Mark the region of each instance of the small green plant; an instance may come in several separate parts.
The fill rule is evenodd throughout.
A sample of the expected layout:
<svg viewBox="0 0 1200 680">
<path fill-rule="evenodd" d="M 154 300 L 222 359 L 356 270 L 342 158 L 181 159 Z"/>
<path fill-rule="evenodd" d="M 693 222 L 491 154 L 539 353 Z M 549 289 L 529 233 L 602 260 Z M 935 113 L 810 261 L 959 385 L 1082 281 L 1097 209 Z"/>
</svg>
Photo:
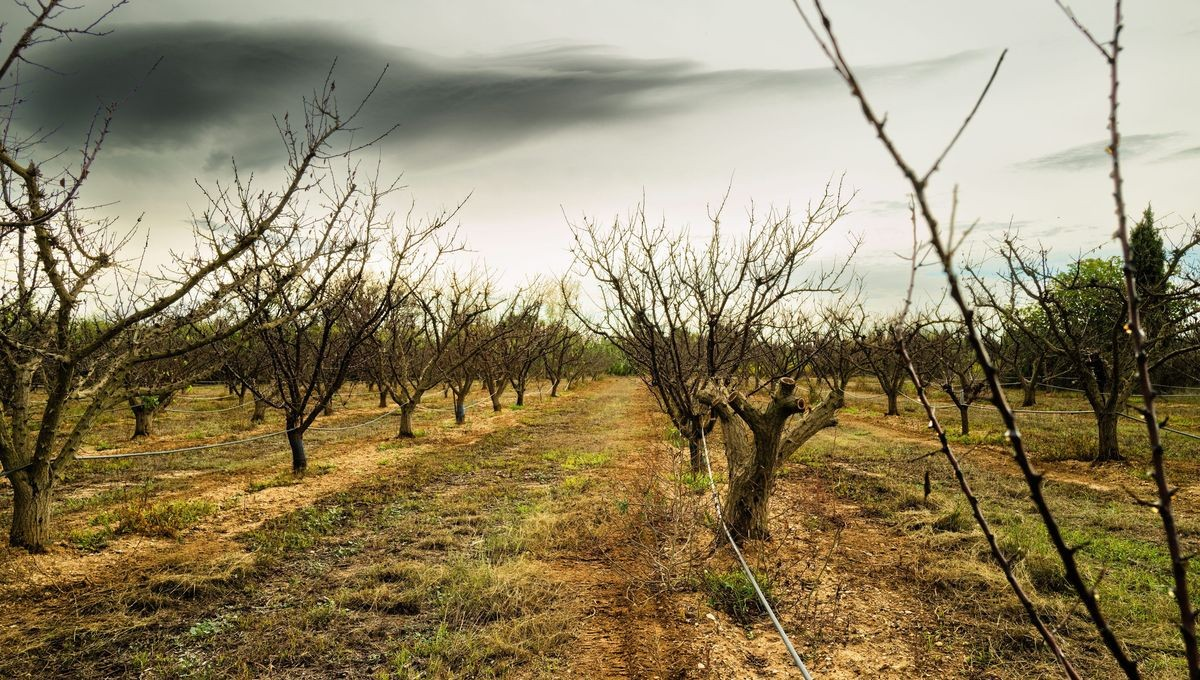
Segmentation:
<svg viewBox="0 0 1200 680">
<path fill-rule="evenodd" d="M 114 534 L 113 529 L 109 526 L 101 526 L 92 530 L 85 529 L 72 531 L 69 536 L 69 541 L 80 549 L 90 552 L 98 552 L 107 547 Z"/>
<path fill-rule="evenodd" d="M 219 616 L 215 618 L 205 619 L 197 622 L 190 627 L 188 631 L 189 636 L 195 638 L 206 638 L 216 635 L 232 628 L 237 616 L 228 617 L 224 616 Z"/>
<path fill-rule="evenodd" d="M 708 474 L 698 472 L 686 471 L 680 474 L 679 479 L 680 483 L 692 492 L 697 494 L 709 492 L 711 488 L 710 478 Z M 716 475 L 712 480 L 719 484 L 724 481 L 720 475 Z"/>
<path fill-rule="evenodd" d="M 721 572 L 705 571 L 704 576 L 704 584 L 710 606 L 726 613 L 739 623 L 746 624 L 765 613 L 755 591 L 753 584 L 742 569 L 737 568 L 729 571 Z M 754 574 L 765 596 L 770 600 L 772 593 L 772 582 L 762 574 Z"/>
<path fill-rule="evenodd" d="M 581 493 L 591 486 L 591 479 L 585 476 L 579 475 L 572 475 L 563 478 L 559 486 L 556 490 L 556 495 L 560 496 L 567 496 Z"/>
</svg>

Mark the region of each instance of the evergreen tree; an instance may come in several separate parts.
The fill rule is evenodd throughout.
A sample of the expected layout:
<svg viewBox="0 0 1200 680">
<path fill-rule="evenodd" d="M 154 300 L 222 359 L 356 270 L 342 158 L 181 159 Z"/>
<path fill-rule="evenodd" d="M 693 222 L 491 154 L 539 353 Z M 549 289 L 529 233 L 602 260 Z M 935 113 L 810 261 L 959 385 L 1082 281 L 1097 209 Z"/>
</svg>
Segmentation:
<svg viewBox="0 0 1200 680">
<path fill-rule="evenodd" d="M 1130 244 L 1132 252 L 1132 259 L 1135 269 L 1135 277 L 1140 293 L 1159 288 L 1165 277 L 1166 258 L 1162 239 L 1155 227 L 1153 209 L 1148 205 L 1131 234 Z"/>
</svg>

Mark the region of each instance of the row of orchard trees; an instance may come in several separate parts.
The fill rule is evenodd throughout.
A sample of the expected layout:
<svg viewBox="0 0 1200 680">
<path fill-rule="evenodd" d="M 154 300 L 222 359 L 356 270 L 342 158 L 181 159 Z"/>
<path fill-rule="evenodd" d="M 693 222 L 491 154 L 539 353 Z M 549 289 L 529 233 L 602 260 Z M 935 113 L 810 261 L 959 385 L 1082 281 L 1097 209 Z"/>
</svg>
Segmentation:
<svg viewBox="0 0 1200 680">
<path fill-rule="evenodd" d="M 768 503 L 778 466 L 820 429 L 833 425 L 851 379 L 873 379 L 886 398 L 886 415 L 896 415 L 912 370 L 957 407 L 961 434 L 970 433 L 970 414 L 991 394 L 964 325 L 933 303 L 925 311 L 883 316 L 867 313 L 845 261 L 817 260 L 817 243 L 845 218 L 848 203 L 839 190 L 831 187 L 800 216 L 789 212 L 749 213 L 749 223 L 733 233 L 723 229 L 719 210 L 703 237 L 649 222 L 641 209 L 631 219 L 602 224 L 586 220 L 573 228 L 578 272 L 597 283 L 599 312 L 576 311 L 588 330 L 622 350 L 689 447 L 692 471 L 704 471 L 704 444 L 719 423 L 729 472 L 725 519 L 738 539 L 767 537 Z M 970 293 L 978 310 L 978 329 L 1006 383 L 1021 388 L 1024 406 L 1035 406 L 1038 386 L 1056 385 L 1081 392 L 1097 421 L 1096 462 L 1119 459 L 1117 422 L 1127 412 L 1138 375 L 1124 313 L 1123 273 L 1119 258 L 1081 257 L 1056 267 L 1047 251 L 1010 234 L 995 243 L 992 254 L 966 269 Z M 1159 381 L 1171 385 L 1198 384 L 1193 366 L 1200 346 L 1200 299 L 1194 251 L 1200 236 L 1197 224 L 1159 224 L 1148 207 L 1132 234 L 1150 367 Z M 808 382 L 805 398 L 797 393 L 797 382 Z M 1165 248 L 1164 233 L 1177 237 Z"/>
<path fill-rule="evenodd" d="M 179 391 L 203 376 L 228 372 L 257 401 L 259 418 L 269 406 L 283 412 L 296 471 L 305 468 L 304 434 L 348 379 L 369 380 L 402 409 L 400 435 L 412 436 L 412 412 L 428 389 L 449 383 L 460 405 L 476 379 L 494 385 L 493 395 L 510 384 L 521 401 L 531 376 L 545 373 L 556 390 L 602 360 L 603 348 L 549 307 L 547 294 L 530 290 L 501 300 L 487 279 L 444 274 L 446 254 L 458 249 L 453 208 L 424 218 L 398 218 L 385 207 L 398 185 L 360 169 L 358 118 L 373 89 L 347 108 L 339 106 L 332 74 L 303 101 L 299 115 L 283 116 L 277 124 L 285 158 L 271 185 L 232 166 L 232 179 L 203 188 L 206 207 L 192 217 L 191 246 L 175 248 L 167 265 L 148 269 L 145 250 L 133 247 L 141 229 L 97 217 L 78 204 L 115 114 L 114 105 L 100 107 L 75 156 L 47 147 L 45 131 L 30 129 L 22 110 L 31 94 L 8 98 L 0 111 L 0 277 L 0 465 L 14 492 L 9 544 L 42 552 L 49 538 L 51 493 L 101 413 L 123 403 L 134 412 L 136 434 L 149 433 L 155 417 Z M 101 19 L 72 25 L 73 7 L 50 0 L 25 6 L 30 22 L 0 62 L 0 90 L 18 91 L 18 64 L 37 64 L 38 49 L 46 44 L 98 35 Z"/>
</svg>

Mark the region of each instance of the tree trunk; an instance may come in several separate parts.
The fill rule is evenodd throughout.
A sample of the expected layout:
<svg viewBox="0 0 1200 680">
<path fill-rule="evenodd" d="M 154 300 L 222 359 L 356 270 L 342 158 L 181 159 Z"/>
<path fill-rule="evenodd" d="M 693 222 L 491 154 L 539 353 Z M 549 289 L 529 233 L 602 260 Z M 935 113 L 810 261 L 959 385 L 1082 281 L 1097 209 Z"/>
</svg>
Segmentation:
<svg viewBox="0 0 1200 680">
<path fill-rule="evenodd" d="M 398 431 L 397 438 L 415 438 L 412 422 L 412 417 L 417 405 L 411 401 L 401 406 L 399 433 Z"/>
<path fill-rule="evenodd" d="M 152 435 L 155 410 L 143 405 L 139 405 L 132 408 L 135 418 L 135 431 L 131 439 L 148 436 Z"/>
<path fill-rule="evenodd" d="M 689 459 L 690 469 L 693 474 L 698 474 L 704 472 L 705 468 L 703 456 L 701 448 L 703 443 L 698 439 L 690 439 L 688 443 L 689 447 Z"/>
<path fill-rule="evenodd" d="M 1117 432 L 1118 415 L 1114 412 L 1101 412 L 1096 414 L 1098 430 L 1098 446 L 1095 462 L 1107 462 L 1121 460 Z"/>
<path fill-rule="evenodd" d="M 500 399 L 503 389 L 497 386 L 497 382 L 489 376 L 485 374 L 483 380 L 485 388 L 488 392 L 492 408 L 494 412 L 502 412 L 503 405 Z"/>
<path fill-rule="evenodd" d="M 335 409 L 332 398 L 324 405 L 322 413 L 323 416 L 330 416 L 335 413 Z"/>
<path fill-rule="evenodd" d="M 1021 405 L 1023 407 L 1029 407 L 1036 406 L 1036 394 L 1037 382 L 1034 380 L 1022 380 L 1022 387 L 1023 397 Z"/>
<path fill-rule="evenodd" d="M 960 435 L 967 436 L 970 432 L 969 413 L 970 405 L 963 403 L 958 406 L 960 413 Z"/>
<path fill-rule="evenodd" d="M 268 405 L 266 401 L 256 398 L 254 402 L 254 409 L 250 421 L 253 424 L 261 423 L 265 421 L 267 408 Z"/>
<path fill-rule="evenodd" d="M 900 414 L 898 407 L 898 393 L 887 393 L 887 411 L 884 416 L 899 416 Z"/>
<path fill-rule="evenodd" d="M 378 401 L 378 408 L 386 408 L 388 405 L 388 393 L 386 388 L 381 384 L 378 393 L 379 398 Z"/>
<path fill-rule="evenodd" d="M 241 385 L 238 389 L 238 402 L 239 406 L 244 405 L 247 391 L 248 391 L 246 385 Z"/>
<path fill-rule="evenodd" d="M 51 483 L 48 465 L 36 466 L 13 474 L 11 480 L 14 492 L 12 517 L 10 529 L 10 546 L 25 549 L 32 553 L 41 553 L 46 551 L 46 546 L 49 541 L 49 522 L 51 491 Z"/>
<path fill-rule="evenodd" d="M 465 390 L 462 394 L 456 393 L 454 395 L 454 411 L 456 424 L 463 425 L 466 420 L 466 409 L 465 400 L 467 396 Z"/>
<path fill-rule="evenodd" d="M 304 475 L 307 465 L 307 457 L 303 440 L 304 432 L 297 427 L 298 423 L 294 422 L 289 418 L 288 423 L 289 431 L 287 437 L 292 456 L 292 470 L 294 475 Z"/>
<path fill-rule="evenodd" d="M 561 379 L 553 379 L 551 382 L 552 388 L 550 392 L 550 397 L 554 398 L 558 396 L 557 392 Z"/>
<path fill-rule="evenodd" d="M 726 499 L 725 520 L 736 541 L 740 543 L 745 540 L 766 540 L 770 538 L 768 523 L 768 504 L 776 472 L 776 449 L 774 441 L 755 441 L 752 458 L 737 471 L 736 479 L 731 478 Z"/>
<path fill-rule="evenodd" d="M 516 400 L 515 404 L 518 406 L 524 406 L 525 392 L 525 387 L 520 388 L 515 390 L 516 396 Z"/>
</svg>

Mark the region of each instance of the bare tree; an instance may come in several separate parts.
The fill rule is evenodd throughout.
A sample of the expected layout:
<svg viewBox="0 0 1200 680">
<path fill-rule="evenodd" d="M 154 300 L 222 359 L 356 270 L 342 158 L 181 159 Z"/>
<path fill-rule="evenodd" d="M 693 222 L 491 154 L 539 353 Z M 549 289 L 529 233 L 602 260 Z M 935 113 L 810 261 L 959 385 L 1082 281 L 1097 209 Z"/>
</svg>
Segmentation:
<svg viewBox="0 0 1200 680">
<path fill-rule="evenodd" d="M 701 389 L 712 380 L 737 375 L 773 311 L 794 298 L 835 288 L 845 263 L 812 273 L 804 270 L 818 242 L 845 214 L 848 202 L 837 187 L 826 187 L 825 193 L 796 220 L 790 211 L 770 211 L 763 215 L 750 208 L 744 237 L 728 237 L 722 226 L 723 203 L 710 213 L 711 231 L 701 246 L 685 231 L 670 231 L 665 224 L 651 225 L 641 204 L 629 218 L 605 227 L 589 219 L 573 226 L 575 259 L 581 272 L 599 282 L 598 314 L 593 318 L 583 302 L 570 302 L 573 313 L 590 332 L 611 342 L 627 356 L 689 447 L 692 470 L 702 470 L 701 438 L 715 424 L 709 407 L 697 398 Z"/>
<path fill-rule="evenodd" d="M 949 397 L 959 413 L 961 435 L 965 436 L 970 433 L 970 410 L 975 401 L 986 395 L 986 384 L 965 331 L 959 323 L 940 323 L 930 327 L 908 340 L 907 344 L 917 363 L 917 368 L 922 374 L 937 376 L 937 386 Z"/>
<path fill-rule="evenodd" d="M 396 306 L 386 318 L 378 335 L 380 346 L 377 355 L 380 359 L 379 373 L 391 398 L 402 409 L 398 437 L 410 438 L 415 436 L 412 424 L 412 416 L 426 392 L 443 384 L 447 375 L 474 361 L 477 354 L 460 351 L 468 344 L 457 339 L 485 320 L 498 304 L 491 294 L 490 285 L 484 285 L 478 278 L 452 273 L 439 281 L 425 281 L 409 288 L 410 297 L 406 304 Z M 485 350 L 488 345 L 474 345 L 475 353 Z"/>
<path fill-rule="evenodd" d="M 3 199 L 0 236 L 5 285 L 0 295 L 0 461 L 15 492 L 10 544 L 34 551 L 43 551 L 48 539 L 51 490 L 97 417 L 108 406 L 124 398 L 127 374 L 136 366 L 181 356 L 240 332 L 250 317 L 205 325 L 220 316 L 232 292 L 262 271 L 269 262 L 249 255 L 260 241 L 282 242 L 302 235 L 308 225 L 297 204 L 309 188 L 322 182 L 330 159 L 354 150 L 332 151 L 342 134 L 354 125 L 360 107 L 341 112 L 334 97 L 332 79 L 304 103 L 301 127 L 293 127 L 286 117 L 278 125 L 288 158 L 281 186 L 267 192 L 238 176 L 232 184 L 209 191 L 210 209 L 195 218 L 194 249 L 177 249 L 172 262 L 156 270 L 143 270 L 140 255 L 127 248 L 137 229 L 118 231 L 113 221 L 92 219 L 74 205 L 84 181 L 88 178 L 115 107 L 102 107 L 80 148 L 79 163 L 55 170 L 63 155 L 49 152 L 43 162 L 28 159 L 38 156 L 43 136 L 20 137 L 15 123 L 23 99 L 17 97 L 5 107 L 0 144 L 0 195 Z M 57 0 L 26 6 L 34 18 L 0 64 L 0 86 L 15 93 L 17 63 L 30 63 L 30 51 L 47 41 L 96 33 L 96 23 L 79 29 L 62 28 L 67 7 Z M 35 375 L 43 376 L 44 400 L 39 404 L 33 398 Z M 197 331 L 184 342 L 172 343 L 183 328 Z"/>
<path fill-rule="evenodd" d="M 833 23 L 819 0 L 812 1 L 820 21 L 812 22 L 797 0 L 795 5 L 810 32 L 859 104 L 863 115 L 912 189 L 914 234 L 918 215 L 928 228 L 930 248 L 942 266 L 951 299 L 960 312 L 974 352 L 988 383 L 992 402 L 1004 423 L 1015 461 L 1021 471 L 1033 503 L 1064 568 L 1065 575 L 1111 657 L 1128 678 L 1141 678 L 1140 670 L 1106 620 L 1096 596 L 1081 573 L 1076 558 L 1076 549 L 1068 545 L 1043 492 L 1043 476 L 1034 468 L 1025 449 L 1013 409 L 1009 406 L 998 375 L 976 322 L 976 314 L 958 277 L 953 259 L 962 237 L 956 236 L 953 211 L 944 232 L 927 194 L 930 179 L 973 119 L 1002 64 L 1003 53 L 977 101 L 947 145 L 925 172 L 920 172 L 906 160 L 867 97 L 833 29 Z M 1120 161 L 1121 141 L 1118 125 L 1118 64 L 1123 26 L 1121 1 L 1115 0 L 1112 38 L 1103 43 L 1096 39 L 1060 0 L 1056 0 L 1067 16 L 1104 58 L 1110 74 L 1108 125 L 1110 136 L 1109 146 L 1117 227 L 1115 235 L 1121 247 L 1127 323 L 1144 403 L 1143 414 L 1149 438 L 1157 499 L 1144 502 L 1154 508 L 1162 521 L 1174 582 L 1173 594 L 1180 615 L 1179 626 L 1190 678 L 1200 678 L 1200 655 L 1195 634 L 1195 616 L 1189 595 L 1188 570 L 1171 506 L 1175 491 L 1168 483 L 1151 378 L 1150 363 L 1144 344 L 1137 267 L 1127 223 Z M 1011 566 L 993 539 L 989 541 L 991 549 L 1032 622 L 1055 655 L 1068 678 L 1079 678 L 1078 673 L 1013 577 Z M 978 524 L 987 536 L 992 535 L 943 433 L 939 432 L 942 449 L 954 469 L 964 495 L 969 499 Z M 912 374 L 924 399 L 915 370 Z M 937 420 L 926 401 L 931 420 Z M 914 248 L 914 271 L 918 259 Z"/>
<path fill-rule="evenodd" d="M 855 335 L 866 369 L 877 381 L 886 398 L 887 406 L 885 416 L 899 416 L 898 400 L 908 379 L 908 370 L 897 345 L 894 331 L 898 327 L 902 328 L 903 338 L 910 342 L 919 332 L 923 324 L 903 321 L 897 317 L 881 319 L 870 326 L 864 325 L 862 331 Z"/>
<path fill-rule="evenodd" d="M 270 386 L 251 384 L 255 397 L 284 412 L 294 474 L 303 474 L 308 463 L 303 436 L 319 415 L 323 414 L 350 374 L 370 360 L 369 343 L 390 312 L 404 304 L 412 291 L 403 280 L 415 261 L 424 263 L 421 250 L 428 244 L 435 244 L 446 222 L 442 219 L 418 223 L 406 222 L 397 235 L 392 215 L 381 210 L 381 201 L 393 190 L 368 181 L 362 190 L 351 172 L 346 181 L 346 191 L 328 193 L 329 217 L 308 251 L 299 240 L 273 256 L 274 265 L 240 291 L 248 305 L 258 310 L 255 342 L 260 343 L 270 367 Z M 372 253 L 380 244 L 388 247 L 389 257 L 382 269 L 372 269 Z M 287 280 L 300 261 L 306 263 L 303 275 Z M 273 302 L 262 299 L 276 290 Z"/>
</svg>

